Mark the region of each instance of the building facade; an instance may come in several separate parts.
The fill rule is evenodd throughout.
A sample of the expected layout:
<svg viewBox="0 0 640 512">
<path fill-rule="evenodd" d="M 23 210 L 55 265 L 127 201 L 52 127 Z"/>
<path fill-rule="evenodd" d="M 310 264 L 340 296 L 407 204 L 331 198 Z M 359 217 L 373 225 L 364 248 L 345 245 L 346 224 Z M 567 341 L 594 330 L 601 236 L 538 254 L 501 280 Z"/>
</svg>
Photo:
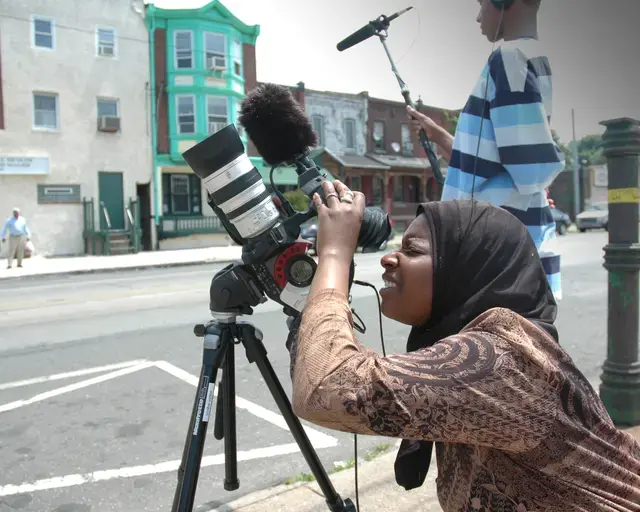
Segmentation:
<svg viewBox="0 0 640 512">
<path fill-rule="evenodd" d="M 316 162 L 333 175 L 350 185 L 352 189 L 365 192 L 368 204 L 378 205 L 382 202 L 380 198 L 375 198 L 368 187 L 368 177 L 386 170 L 387 166 L 367 157 L 368 93 L 351 94 L 329 91 L 304 90 L 305 111 L 318 137 L 318 146 L 314 153 Z"/>
<path fill-rule="evenodd" d="M 411 133 L 405 103 L 373 98 L 366 91 L 355 95 L 325 91 L 315 91 L 307 89 L 304 93 L 305 110 L 318 136 L 318 147 L 314 153 L 317 162 L 353 189 L 361 191 L 366 196 L 368 206 L 379 206 L 389 213 L 396 224 L 398 230 L 402 230 L 414 218 L 417 205 L 421 202 L 440 198 L 441 187 L 434 179 L 430 164 L 423 149 Z M 443 110 L 425 106 L 418 101 L 419 110 L 433 118 L 435 122 L 444 127 L 447 123 L 447 118 Z M 441 170 L 445 173 L 447 163 L 441 159 Z"/>
<path fill-rule="evenodd" d="M 226 244 L 231 243 L 223 227 L 207 203 L 206 189 L 184 160 L 181 153 L 230 124 L 236 124 L 248 153 L 256 155 L 255 150 L 248 145 L 246 136 L 237 122 L 239 109 L 245 94 L 256 86 L 255 42 L 259 34 L 259 26 L 248 26 L 238 19 L 218 1 L 214 0 L 201 8 L 193 9 L 159 9 L 152 5 L 147 6 L 146 17 L 152 46 L 151 63 L 154 102 L 152 116 L 154 131 L 154 180 L 156 195 L 156 221 L 158 228 L 159 248 L 180 248 Z M 258 157 L 253 157 L 254 165 L 262 170 L 262 160 Z"/>
<path fill-rule="evenodd" d="M 410 125 L 405 103 L 383 99 L 368 98 L 367 157 L 384 165 L 386 169 L 361 177 L 364 194 L 370 194 L 376 203 L 381 203 L 394 220 L 399 231 L 403 231 L 414 218 L 419 203 L 440 198 L 441 186 L 435 181 L 430 163 L 424 150 L 417 139 L 411 134 Z M 416 107 L 442 127 L 446 125 L 444 110 L 426 106 L 419 100 Z M 447 162 L 440 158 L 441 171 L 445 174 Z"/>
<path fill-rule="evenodd" d="M 108 10 L 100 0 L 78 2 L 3 0 L 0 22 L 0 217 L 2 221 L 10 215 L 12 206 L 18 206 L 29 223 L 37 255 L 73 255 L 88 252 L 91 244 L 104 244 L 112 236 L 120 238 L 122 252 L 131 250 L 132 217 L 146 213 L 150 220 L 151 196 L 151 132 L 149 120 L 149 47 L 142 3 L 120 0 L 110 2 Z M 147 222 L 140 243 L 151 247 L 153 235 L 151 224 Z"/>
</svg>

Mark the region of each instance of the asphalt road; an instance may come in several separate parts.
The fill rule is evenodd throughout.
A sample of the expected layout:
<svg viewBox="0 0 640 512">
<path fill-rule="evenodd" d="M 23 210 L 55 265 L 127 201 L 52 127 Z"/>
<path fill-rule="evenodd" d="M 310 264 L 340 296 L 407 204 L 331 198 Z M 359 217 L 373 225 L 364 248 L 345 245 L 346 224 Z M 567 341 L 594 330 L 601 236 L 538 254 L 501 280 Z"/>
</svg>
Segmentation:
<svg viewBox="0 0 640 512">
<path fill-rule="evenodd" d="M 194 324 L 208 321 L 208 289 L 211 277 L 221 266 L 135 271 L 0 282 L 0 511 L 36 512 L 169 511 L 201 362 L 202 340 L 191 334 Z M 197 511 L 210 510 L 250 492 L 282 483 L 284 479 L 309 471 L 255 365 L 248 363 L 241 349 L 236 352 L 237 424 L 240 490 L 224 491 L 223 443 L 216 440 L 210 428 L 196 498 Z M 570 234 L 562 238 L 564 296 L 557 321 L 562 342 L 589 380 L 597 380 L 606 351 L 606 271 L 601 267 L 606 233 Z M 290 397 L 289 357 L 284 345 L 287 333 L 284 317 L 275 303 L 262 304 L 252 317 L 244 317 L 262 330 L 271 363 Z M 353 436 L 304 424 L 326 469 L 353 458 Z M 377 304 L 372 289 L 355 288 L 353 306 L 368 328 L 362 341 L 380 351 Z M 379 255 L 358 255 L 357 278 L 381 286 Z M 402 351 L 409 328 L 384 319 L 383 323 L 387 353 Z M 359 437 L 360 457 L 388 439 L 376 437 Z"/>
</svg>

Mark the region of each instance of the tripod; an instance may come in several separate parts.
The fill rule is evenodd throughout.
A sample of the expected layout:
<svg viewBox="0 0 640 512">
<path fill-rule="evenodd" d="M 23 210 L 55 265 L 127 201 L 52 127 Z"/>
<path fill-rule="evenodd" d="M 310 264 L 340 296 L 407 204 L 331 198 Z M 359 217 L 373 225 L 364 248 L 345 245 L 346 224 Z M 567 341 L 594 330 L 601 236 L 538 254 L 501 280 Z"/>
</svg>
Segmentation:
<svg viewBox="0 0 640 512">
<path fill-rule="evenodd" d="M 224 439 L 225 457 L 225 472 L 224 489 L 230 491 L 240 488 L 237 472 L 235 391 L 235 339 L 244 346 L 248 361 L 256 364 L 324 495 L 329 508 L 333 512 L 357 512 L 350 499 L 344 500 L 338 495 L 311 444 L 298 418 L 294 415 L 291 404 L 268 359 L 261 331 L 248 322 L 236 322 L 236 315 L 228 313 L 215 314 L 214 320 L 205 325 L 198 325 L 193 329 L 196 336 L 204 338 L 203 362 L 180 467 L 178 471 L 178 481 L 171 512 L 192 512 L 200 467 L 211 410 L 216 379 L 218 370 L 222 367 L 222 377 L 215 411 L 214 437 L 219 440 Z"/>
</svg>

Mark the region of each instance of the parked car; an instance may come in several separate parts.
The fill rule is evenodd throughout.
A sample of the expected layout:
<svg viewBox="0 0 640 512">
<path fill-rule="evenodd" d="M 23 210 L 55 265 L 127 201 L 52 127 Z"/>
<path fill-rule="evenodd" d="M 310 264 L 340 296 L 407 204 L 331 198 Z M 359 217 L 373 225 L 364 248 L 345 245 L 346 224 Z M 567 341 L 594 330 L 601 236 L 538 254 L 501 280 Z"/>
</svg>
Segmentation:
<svg viewBox="0 0 640 512">
<path fill-rule="evenodd" d="M 317 222 L 317 218 L 314 218 L 301 226 L 301 232 L 300 234 L 301 238 L 312 243 L 312 249 L 315 253 L 316 247 L 316 242 L 318 227 Z M 394 230 L 395 222 L 390 218 L 391 228 L 391 232 L 388 238 L 383 243 L 379 249 L 381 251 L 387 250 L 386 249 L 388 242 L 394 238 L 395 234 Z M 384 210 L 377 206 L 369 206 L 368 208 L 384 212 Z"/>
<path fill-rule="evenodd" d="M 564 212 L 555 208 L 551 210 L 554 220 L 556 224 L 556 229 L 557 233 L 561 235 L 565 235 L 568 229 L 572 223 L 570 216 Z"/>
<path fill-rule="evenodd" d="M 580 232 L 584 232 L 590 229 L 601 229 L 608 230 L 608 203 L 595 203 L 584 210 L 584 211 L 577 215 L 576 221 L 576 225 Z"/>
</svg>

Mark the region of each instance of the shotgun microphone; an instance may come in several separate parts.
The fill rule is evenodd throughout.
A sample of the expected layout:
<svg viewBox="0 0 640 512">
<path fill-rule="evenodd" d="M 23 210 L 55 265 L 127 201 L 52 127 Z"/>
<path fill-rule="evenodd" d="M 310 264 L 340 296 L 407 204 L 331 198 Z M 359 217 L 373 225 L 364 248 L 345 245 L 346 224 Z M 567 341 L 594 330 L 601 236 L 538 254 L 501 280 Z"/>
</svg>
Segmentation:
<svg viewBox="0 0 640 512">
<path fill-rule="evenodd" d="M 337 44 L 338 51 L 343 51 L 375 35 L 380 31 L 385 30 L 389 27 L 390 22 L 394 20 L 400 16 L 413 8 L 414 7 L 409 7 L 388 17 L 383 15 L 364 26 Z"/>
</svg>

